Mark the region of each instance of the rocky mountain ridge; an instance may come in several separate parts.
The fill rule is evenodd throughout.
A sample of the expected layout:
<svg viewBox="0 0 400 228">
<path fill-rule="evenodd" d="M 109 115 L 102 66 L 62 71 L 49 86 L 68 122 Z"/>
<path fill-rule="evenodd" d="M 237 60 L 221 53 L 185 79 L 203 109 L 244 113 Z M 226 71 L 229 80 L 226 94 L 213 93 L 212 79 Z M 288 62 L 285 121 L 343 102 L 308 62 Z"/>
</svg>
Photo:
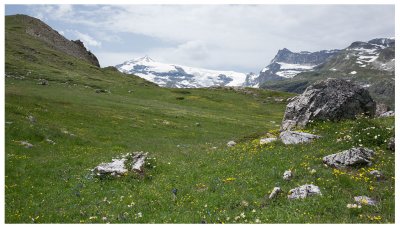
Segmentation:
<svg viewBox="0 0 400 228">
<path fill-rule="evenodd" d="M 49 26 L 40 20 L 36 18 L 25 15 L 17 15 L 13 18 L 16 20 L 20 20 L 25 26 L 26 33 L 30 35 L 47 43 L 51 47 L 55 49 L 77 58 L 82 59 L 95 66 L 100 67 L 99 61 L 95 55 L 86 49 L 83 43 L 79 40 L 73 41 L 67 39 Z"/>
</svg>

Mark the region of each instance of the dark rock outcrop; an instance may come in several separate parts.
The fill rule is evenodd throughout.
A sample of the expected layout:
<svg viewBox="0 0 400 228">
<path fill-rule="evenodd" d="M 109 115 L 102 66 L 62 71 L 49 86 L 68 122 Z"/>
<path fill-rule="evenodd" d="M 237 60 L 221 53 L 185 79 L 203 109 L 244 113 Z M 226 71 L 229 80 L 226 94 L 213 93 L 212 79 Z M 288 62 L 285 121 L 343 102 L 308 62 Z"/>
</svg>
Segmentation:
<svg viewBox="0 0 400 228">
<path fill-rule="evenodd" d="M 304 93 L 296 97 L 287 105 L 282 124 L 281 126 L 281 130 L 289 130 L 295 127 L 303 127 L 311 120 L 329 120 L 336 121 L 344 119 L 352 119 L 360 114 L 364 114 L 373 117 L 375 114 L 376 105 L 370 96 L 368 91 L 363 88 L 345 80 L 339 79 L 328 79 L 326 80 L 317 82 L 307 88 Z"/>
</svg>

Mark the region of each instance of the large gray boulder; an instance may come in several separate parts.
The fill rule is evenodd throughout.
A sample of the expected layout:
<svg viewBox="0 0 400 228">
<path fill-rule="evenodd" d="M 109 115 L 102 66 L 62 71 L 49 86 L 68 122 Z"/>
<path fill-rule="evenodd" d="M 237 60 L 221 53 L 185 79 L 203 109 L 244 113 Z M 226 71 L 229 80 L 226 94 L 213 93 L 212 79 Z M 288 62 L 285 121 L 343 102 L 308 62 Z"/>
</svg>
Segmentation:
<svg viewBox="0 0 400 228">
<path fill-rule="evenodd" d="M 284 144 L 288 145 L 289 144 L 293 144 L 306 143 L 312 141 L 313 139 L 320 138 L 320 136 L 311 134 L 309 133 L 294 131 L 285 131 L 280 133 L 280 138 Z"/>
<path fill-rule="evenodd" d="M 292 99 L 290 103 L 287 105 L 281 127 L 282 131 L 293 129 L 295 127 L 303 127 L 311 120 L 329 120 L 336 121 L 344 119 L 353 119 L 359 114 L 364 114 L 372 117 L 375 115 L 376 105 L 366 89 L 342 79 L 330 79 L 319 81 L 310 86 L 300 95 Z"/>
<path fill-rule="evenodd" d="M 375 153 L 375 152 L 369 149 L 361 147 L 357 147 L 359 148 L 353 148 L 334 154 L 333 154 L 323 157 L 323 162 L 328 165 L 337 168 L 353 167 L 357 166 L 370 165 L 372 164 L 372 159 Z"/>
</svg>

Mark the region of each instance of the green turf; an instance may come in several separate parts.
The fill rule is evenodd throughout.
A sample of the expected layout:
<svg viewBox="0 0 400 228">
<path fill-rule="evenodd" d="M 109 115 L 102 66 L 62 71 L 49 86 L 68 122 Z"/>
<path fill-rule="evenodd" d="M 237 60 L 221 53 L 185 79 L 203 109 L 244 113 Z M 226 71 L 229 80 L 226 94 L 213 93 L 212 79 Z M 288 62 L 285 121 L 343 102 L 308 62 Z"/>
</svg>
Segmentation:
<svg viewBox="0 0 400 228">
<path fill-rule="evenodd" d="M 311 144 L 286 146 L 279 142 L 260 146 L 259 139 L 267 133 L 277 134 L 286 103 L 275 98 L 286 100 L 294 94 L 262 90 L 250 89 L 246 92 L 227 88 L 213 89 L 173 89 L 161 88 L 140 78 L 124 75 L 110 68 L 101 69 L 53 50 L 41 41 L 33 39 L 23 32 L 23 26 L 16 17 L 6 17 L 5 142 L 5 223 L 258 223 L 394 223 L 394 153 L 386 149 L 386 139 L 394 135 L 394 118 L 376 119 L 360 119 L 335 123 L 314 123 L 305 130 L 323 136 Z M 147 151 L 150 157 L 143 176 L 132 174 L 118 178 L 93 178 L 91 170 L 101 162 L 108 162 L 119 155 L 135 151 Z M 322 157 L 360 144 L 375 150 L 377 154 L 372 167 L 354 170 L 337 170 L 323 166 Z M 290 189 L 306 183 L 313 183 L 321 188 L 322 196 L 298 200 L 288 200 L 286 194 Z M 367 195 L 378 200 L 378 206 L 364 206 L 359 209 L 348 209 L 346 205 L 353 202 L 353 196 Z M 385 180 L 377 182 L 366 174 L 373 167 L 384 172 Z M 280 186 L 284 192 L 276 200 L 268 200 L 264 197 L 276 186 Z M 289 168 L 295 173 L 291 182 L 282 181 L 282 173 Z M 230 149 L 225 144 L 232 139 L 240 143 Z M 19 144 L 26 140 L 34 146 L 28 149 Z M 39 79 L 47 79 L 50 85 L 38 85 Z M 172 189 L 178 189 L 177 198 L 173 200 Z M 96 93 L 97 89 L 108 89 L 109 93 Z M 28 120 L 31 115 L 36 121 Z M 55 141 L 54 145 L 45 140 Z"/>
</svg>

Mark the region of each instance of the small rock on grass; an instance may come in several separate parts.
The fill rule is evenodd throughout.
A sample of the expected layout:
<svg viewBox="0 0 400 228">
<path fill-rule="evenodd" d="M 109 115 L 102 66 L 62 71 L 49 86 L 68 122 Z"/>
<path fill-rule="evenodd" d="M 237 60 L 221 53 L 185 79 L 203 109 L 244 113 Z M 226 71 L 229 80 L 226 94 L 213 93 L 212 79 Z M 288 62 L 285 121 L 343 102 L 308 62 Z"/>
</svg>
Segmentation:
<svg viewBox="0 0 400 228">
<path fill-rule="evenodd" d="M 148 153 L 138 152 L 134 152 L 136 153 L 129 153 L 117 159 L 112 159 L 112 162 L 106 163 L 102 163 L 94 168 L 93 170 L 95 174 L 99 176 L 106 175 L 119 176 L 127 174 L 129 171 L 133 171 L 142 174 L 143 172 L 143 167 L 145 163 L 147 156 Z"/>
<path fill-rule="evenodd" d="M 35 123 L 36 122 L 36 118 L 34 116 L 30 115 L 26 118 L 32 123 Z"/>
<path fill-rule="evenodd" d="M 302 132 L 294 131 L 285 131 L 280 134 L 280 138 L 284 144 L 288 145 L 289 144 L 295 144 L 311 142 L 314 139 L 320 138 L 320 136 Z"/>
<path fill-rule="evenodd" d="M 283 179 L 287 181 L 291 180 L 293 176 L 293 174 L 291 170 L 286 170 L 283 175 Z"/>
<path fill-rule="evenodd" d="M 276 198 L 278 194 L 282 192 L 281 188 L 279 187 L 274 187 L 273 191 L 271 193 L 268 198 L 271 199 L 275 198 L 275 196 Z"/>
<path fill-rule="evenodd" d="M 227 144 L 228 147 L 232 147 L 236 145 L 236 142 L 234 141 L 229 141 Z"/>
<path fill-rule="evenodd" d="M 20 145 L 24 146 L 26 148 L 31 148 L 34 146 L 32 144 L 26 141 L 20 141 Z"/>
<path fill-rule="evenodd" d="M 384 176 L 381 171 L 375 170 L 373 170 L 368 173 L 373 176 L 378 180 L 383 180 L 384 178 Z"/>
<path fill-rule="evenodd" d="M 277 138 L 263 138 L 261 139 L 260 140 L 260 145 L 262 145 L 270 143 L 277 140 Z"/>
<path fill-rule="evenodd" d="M 307 184 L 296 188 L 289 191 L 288 198 L 291 199 L 302 199 L 310 196 L 317 195 L 322 195 L 320 191 L 319 187 L 311 184 Z"/>
<path fill-rule="evenodd" d="M 377 205 L 377 201 L 376 201 L 373 199 L 369 197 L 365 196 L 356 196 L 355 198 L 354 196 L 354 200 L 359 204 L 364 205 L 369 205 L 373 206 Z"/>
<path fill-rule="evenodd" d="M 393 137 L 392 136 L 389 140 L 387 148 L 390 150 L 395 151 L 395 138 Z"/>
</svg>

